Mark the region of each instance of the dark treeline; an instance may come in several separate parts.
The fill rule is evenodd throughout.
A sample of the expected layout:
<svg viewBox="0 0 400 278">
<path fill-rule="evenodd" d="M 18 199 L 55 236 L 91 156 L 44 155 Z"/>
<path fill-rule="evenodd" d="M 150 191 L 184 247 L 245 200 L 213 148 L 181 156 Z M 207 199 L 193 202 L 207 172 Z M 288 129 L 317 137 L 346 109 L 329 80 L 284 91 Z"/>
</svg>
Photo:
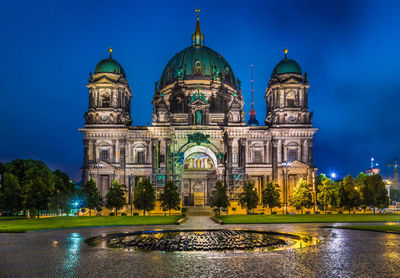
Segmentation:
<svg viewBox="0 0 400 278">
<path fill-rule="evenodd" d="M 0 172 L 1 176 L 0 191 L 0 211 L 7 211 L 13 214 L 21 212 L 25 215 L 29 209 L 31 215 L 39 215 L 39 210 L 55 210 L 62 211 L 68 214 L 71 208 L 72 199 L 79 193 L 73 182 L 66 173 L 57 170 L 52 172 L 44 162 L 35 160 L 27 159 L 25 160 L 17 159 L 11 162 L 0 163 Z"/>
<path fill-rule="evenodd" d="M 368 175 L 361 173 L 355 178 L 348 176 L 339 181 L 335 181 L 328 178 L 323 174 L 320 174 L 316 179 L 316 187 L 317 203 L 322 210 L 326 211 L 330 209 L 348 210 L 349 212 L 358 208 L 366 209 L 371 207 L 375 214 L 375 208 L 383 209 L 389 206 L 389 196 L 384 182 L 380 174 L 374 175 Z"/>
</svg>

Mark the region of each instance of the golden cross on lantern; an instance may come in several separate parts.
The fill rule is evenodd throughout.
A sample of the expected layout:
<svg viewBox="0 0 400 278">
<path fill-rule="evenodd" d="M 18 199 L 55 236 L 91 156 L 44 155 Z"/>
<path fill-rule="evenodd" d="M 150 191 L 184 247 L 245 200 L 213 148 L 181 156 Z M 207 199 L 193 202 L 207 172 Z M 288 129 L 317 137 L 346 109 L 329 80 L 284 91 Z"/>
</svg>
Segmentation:
<svg viewBox="0 0 400 278">
<path fill-rule="evenodd" d="M 197 14 L 197 20 L 199 20 L 199 15 L 200 9 L 197 8 L 195 11 Z"/>
</svg>

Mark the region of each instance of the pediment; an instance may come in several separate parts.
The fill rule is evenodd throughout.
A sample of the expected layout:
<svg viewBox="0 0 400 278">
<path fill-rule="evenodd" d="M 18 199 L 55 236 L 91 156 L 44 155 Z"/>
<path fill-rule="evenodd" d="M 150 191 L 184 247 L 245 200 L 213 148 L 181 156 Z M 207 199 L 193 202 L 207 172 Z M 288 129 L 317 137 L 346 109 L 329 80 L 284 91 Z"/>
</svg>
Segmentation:
<svg viewBox="0 0 400 278">
<path fill-rule="evenodd" d="M 116 83 L 116 80 L 114 80 L 104 75 L 102 76 L 94 82 L 98 84 L 101 83 L 103 84 L 108 83 Z"/>
<path fill-rule="evenodd" d="M 285 84 L 302 84 L 301 80 L 300 82 L 299 79 L 294 77 L 291 77 L 284 81 Z"/>
<path fill-rule="evenodd" d="M 296 160 L 295 159 L 292 163 L 291 161 L 291 166 L 289 167 L 294 168 L 309 168 L 309 165 L 306 164 L 300 161 Z"/>
<path fill-rule="evenodd" d="M 209 105 L 208 103 L 203 101 L 203 100 L 199 98 L 199 99 L 194 100 L 191 104 L 190 102 L 190 105 L 194 106 L 198 105 L 197 106 Z"/>
<path fill-rule="evenodd" d="M 112 165 L 107 162 L 102 161 L 98 161 L 100 162 L 98 163 L 102 165 L 103 166 L 98 168 L 105 169 L 115 169 L 115 166 Z"/>
</svg>

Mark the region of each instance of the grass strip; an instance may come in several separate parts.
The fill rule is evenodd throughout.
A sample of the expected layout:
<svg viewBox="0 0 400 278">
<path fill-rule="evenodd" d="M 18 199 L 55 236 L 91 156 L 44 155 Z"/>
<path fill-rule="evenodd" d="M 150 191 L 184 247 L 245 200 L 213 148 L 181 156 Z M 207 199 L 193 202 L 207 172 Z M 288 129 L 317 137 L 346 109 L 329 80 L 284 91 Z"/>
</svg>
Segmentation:
<svg viewBox="0 0 400 278">
<path fill-rule="evenodd" d="M 218 219 L 223 221 L 224 224 L 256 224 L 279 223 L 335 223 L 358 222 L 389 222 L 400 221 L 400 214 L 326 214 L 328 215 L 320 214 L 306 214 L 302 215 L 296 214 L 298 215 L 229 215 L 217 216 Z"/>
<path fill-rule="evenodd" d="M 62 217 L 53 217 L 34 219 L 0 221 L 0 232 L 4 233 L 7 232 L 20 232 L 44 230 L 56 229 L 88 227 L 109 226 L 139 225 L 166 225 L 175 224 L 182 216 L 107 216 L 83 216 L 79 217 L 75 216 L 64 216 Z"/>
</svg>

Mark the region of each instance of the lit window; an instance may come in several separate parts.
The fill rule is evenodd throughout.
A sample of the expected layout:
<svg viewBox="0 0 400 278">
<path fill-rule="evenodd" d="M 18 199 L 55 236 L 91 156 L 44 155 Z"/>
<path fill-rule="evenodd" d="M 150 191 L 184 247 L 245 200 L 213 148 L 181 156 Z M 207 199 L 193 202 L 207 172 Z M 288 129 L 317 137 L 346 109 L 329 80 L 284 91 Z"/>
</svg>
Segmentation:
<svg viewBox="0 0 400 278">
<path fill-rule="evenodd" d="M 237 157 L 238 159 L 238 157 L 236 153 L 234 153 L 233 156 L 233 163 L 237 163 L 238 161 Z"/>
</svg>

